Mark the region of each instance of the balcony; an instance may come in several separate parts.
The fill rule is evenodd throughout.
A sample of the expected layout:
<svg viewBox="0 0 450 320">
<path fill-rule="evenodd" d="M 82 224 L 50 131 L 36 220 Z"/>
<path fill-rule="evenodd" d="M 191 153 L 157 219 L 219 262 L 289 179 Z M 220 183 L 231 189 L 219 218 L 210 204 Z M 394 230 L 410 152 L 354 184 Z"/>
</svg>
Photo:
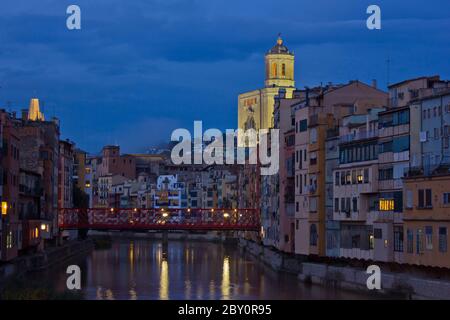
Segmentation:
<svg viewBox="0 0 450 320">
<path fill-rule="evenodd" d="M 333 220 L 336 221 L 366 221 L 367 217 L 367 212 L 361 211 L 354 212 L 349 210 L 350 211 L 345 211 L 333 212 Z"/>
<path fill-rule="evenodd" d="M 378 137 L 379 131 L 377 130 L 373 130 L 369 131 L 363 131 L 355 133 L 344 135 L 339 138 L 339 143 L 345 143 L 354 142 L 359 140 L 363 140 L 370 139 Z"/>
</svg>

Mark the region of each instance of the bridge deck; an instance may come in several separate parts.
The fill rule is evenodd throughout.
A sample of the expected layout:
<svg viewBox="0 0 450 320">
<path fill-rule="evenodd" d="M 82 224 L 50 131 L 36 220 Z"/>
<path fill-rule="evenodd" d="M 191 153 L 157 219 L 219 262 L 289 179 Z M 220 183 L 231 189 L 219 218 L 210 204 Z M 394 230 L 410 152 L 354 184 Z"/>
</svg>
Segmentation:
<svg viewBox="0 0 450 320">
<path fill-rule="evenodd" d="M 97 208 L 79 209 L 65 208 L 58 210 L 58 224 L 61 229 L 123 230 L 192 230 L 215 231 L 225 230 L 248 231 L 259 231 L 260 225 L 259 210 L 255 209 L 190 209 L 186 208 L 180 209 L 158 209 L 120 208 Z"/>
</svg>

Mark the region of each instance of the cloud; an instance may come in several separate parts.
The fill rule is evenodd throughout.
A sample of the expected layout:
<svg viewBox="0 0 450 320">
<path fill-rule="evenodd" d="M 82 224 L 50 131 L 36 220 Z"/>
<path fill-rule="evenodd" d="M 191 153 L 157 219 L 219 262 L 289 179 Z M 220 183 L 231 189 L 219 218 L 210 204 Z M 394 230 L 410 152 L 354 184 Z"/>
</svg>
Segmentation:
<svg viewBox="0 0 450 320">
<path fill-rule="evenodd" d="M 136 148 L 146 145 L 145 124 L 190 125 L 193 120 L 205 120 L 207 127 L 231 128 L 236 125 L 236 94 L 263 86 L 264 77 L 263 54 L 274 44 L 278 31 L 282 33 L 288 47 L 296 53 L 296 79 L 299 87 L 331 81 L 342 82 L 357 78 L 368 81 L 376 77 L 381 84 L 387 78 L 385 62 L 389 56 L 391 62 L 391 79 L 399 80 L 424 74 L 441 73 L 443 77 L 449 77 L 448 62 L 450 47 L 448 32 L 450 25 L 450 5 L 448 0 L 430 0 L 425 7 L 422 1 L 412 0 L 405 4 L 392 1 L 378 1 L 382 11 L 382 30 L 373 32 L 365 28 L 366 9 L 370 2 L 365 0 L 334 1 L 262 0 L 255 1 L 205 0 L 136 0 L 132 1 L 110 0 L 76 0 L 82 11 L 82 31 L 70 31 L 65 28 L 66 8 L 73 0 L 3 0 L 1 5 L 0 36 L 0 104 L 10 101 L 15 109 L 26 107 L 30 96 L 37 95 L 42 99 L 46 115 L 60 117 L 65 135 L 91 150 L 98 150 L 113 138 Z M 129 126 L 136 132 L 131 140 L 127 134 Z M 158 132 L 163 139 L 169 139 L 162 128 Z"/>
</svg>

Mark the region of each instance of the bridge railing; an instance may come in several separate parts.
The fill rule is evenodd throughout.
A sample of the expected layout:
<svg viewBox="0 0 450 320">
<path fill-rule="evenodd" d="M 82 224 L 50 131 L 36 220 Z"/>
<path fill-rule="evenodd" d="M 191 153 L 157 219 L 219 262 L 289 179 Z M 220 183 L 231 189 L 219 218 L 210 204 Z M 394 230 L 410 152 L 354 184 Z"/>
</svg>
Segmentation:
<svg viewBox="0 0 450 320">
<path fill-rule="evenodd" d="M 113 230 L 142 229 L 155 230 L 162 229 L 185 230 L 251 230 L 258 231 L 260 223 L 259 210 L 255 209 L 236 209 L 184 208 L 180 209 L 152 208 L 148 209 L 136 208 L 92 208 L 84 209 L 62 208 L 58 210 L 58 224 L 61 229 L 109 229 Z"/>
</svg>

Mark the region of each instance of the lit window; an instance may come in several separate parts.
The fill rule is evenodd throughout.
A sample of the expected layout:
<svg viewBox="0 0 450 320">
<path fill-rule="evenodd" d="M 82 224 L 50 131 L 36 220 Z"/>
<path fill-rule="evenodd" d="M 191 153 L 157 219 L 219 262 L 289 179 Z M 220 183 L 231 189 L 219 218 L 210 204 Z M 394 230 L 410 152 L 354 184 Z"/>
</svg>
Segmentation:
<svg viewBox="0 0 450 320">
<path fill-rule="evenodd" d="M 277 64 L 275 63 L 273 63 L 272 68 L 272 76 L 276 77 L 277 75 Z"/>
<path fill-rule="evenodd" d="M 360 171 L 358 175 L 357 174 L 357 179 L 358 183 L 362 183 L 363 181 L 363 176 Z"/>
<path fill-rule="evenodd" d="M 392 199 L 380 199 L 379 202 L 379 210 L 382 211 L 393 211 L 394 209 L 394 200 Z"/>
</svg>

